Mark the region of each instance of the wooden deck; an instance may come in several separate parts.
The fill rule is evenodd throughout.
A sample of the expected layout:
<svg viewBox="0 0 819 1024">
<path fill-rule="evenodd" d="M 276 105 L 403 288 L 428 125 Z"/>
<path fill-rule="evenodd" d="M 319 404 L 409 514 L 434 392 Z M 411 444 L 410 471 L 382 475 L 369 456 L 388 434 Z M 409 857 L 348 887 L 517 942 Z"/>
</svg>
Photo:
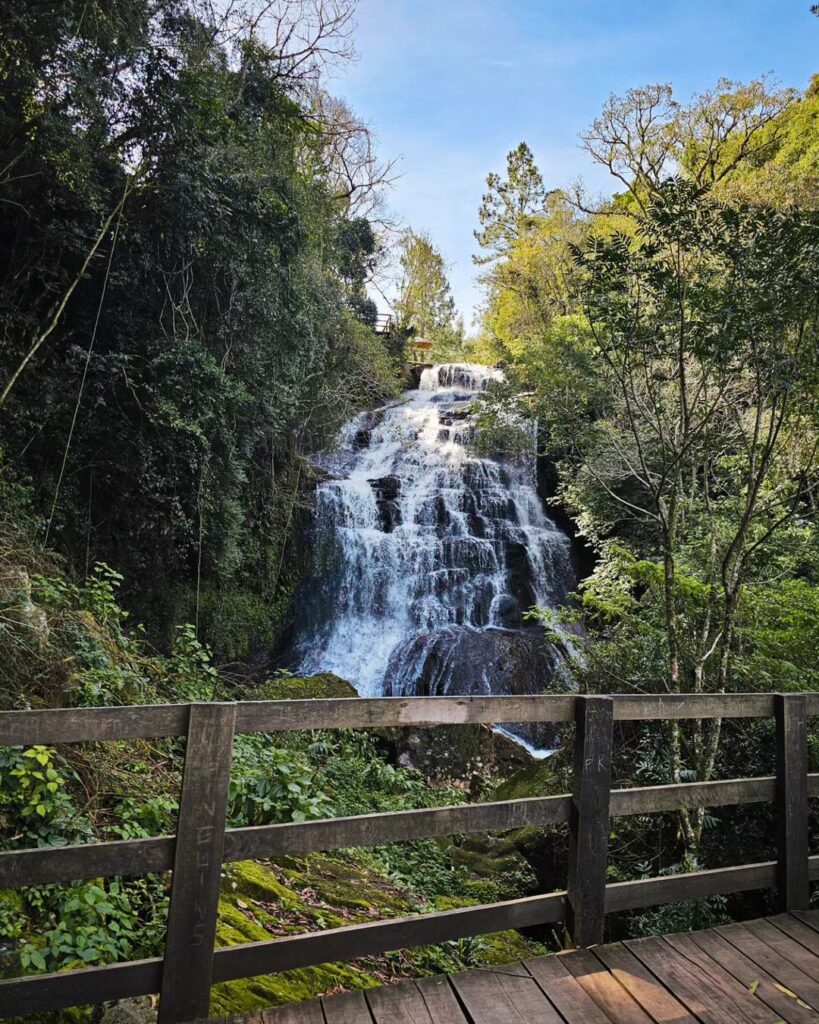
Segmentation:
<svg viewBox="0 0 819 1024">
<path fill-rule="evenodd" d="M 227 1021 L 245 1024 L 784 1024 L 819 1024 L 819 911 L 809 911 L 696 932 L 632 940 L 458 974 L 404 982 L 364 992 L 347 993 L 311 1002 L 281 1007 Z"/>
</svg>

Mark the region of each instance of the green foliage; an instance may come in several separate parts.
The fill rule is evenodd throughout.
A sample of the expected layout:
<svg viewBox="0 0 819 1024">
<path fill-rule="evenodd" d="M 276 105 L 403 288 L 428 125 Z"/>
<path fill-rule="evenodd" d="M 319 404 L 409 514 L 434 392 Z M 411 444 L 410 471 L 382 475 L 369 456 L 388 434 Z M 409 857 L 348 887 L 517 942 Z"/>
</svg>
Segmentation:
<svg viewBox="0 0 819 1024">
<path fill-rule="evenodd" d="M 486 254 L 474 258 L 476 263 L 486 263 L 506 255 L 515 243 L 533 226 L 535 218 L 542 210 L 546 201 L 546 195 L 541 174 L 535 164 L 531 151 L 525 141 L 507 155 L 507 172 L 505 180 L 494 172 L 489 174 L 486 181 L 488 191 L 484 194 L 479 212 L 480 230 L 475 232 L 475 237 L 481 248 L 486 249 Z"/>
<path fill-rule="evenodd" d="M 88 835 L 89 826 L 77 812 L 67 790 L 68 780 L 77 781 L 76 777 L 63 758 L 52 749 L 40 745 L 26 749 L 14 747 L 0 749 L 0 772 L 4 781 L 0 791 L 0 818 L 5 819 L 16 834 L 11 845 L 59 846 Z"/>
<path fill-rule="evenodd" d="M 364 289 L 382 248 L 364 207 L 377 201 L 378 168 L 366 129 L 321 89 L 318 52 L 293 58 L 266 43 L 242 4 L 228 18 L 188 0 L 111 7 L 94 1 L 32 11 L 11 1 L 0 4 L 4 35 L 0 58 L 0 163 L 16 170 L 5 184 L 0 229 L 9 242 L 0 261 L 0 324 L 4 339 L 1 388 L 15 381 L 2 410 L 5 458 L 14 462 L 5 495 L 17 508 L 12 479 L 32 484 L 27 500 L 50 515 L 36 527 L 84 573 L 95 560 L 115 567 L 128 580 L 121 601 L 170 647 L 173 621 L 197 621 L 219 657 L 239 657 L 272 634 L 257 610 L 245 633 L 224 624 L 225 607 L 272 607 L 280 625 L 299 572 L 290 545 L 308 476 L 296 472 L 302 453 L 324 443 L 351 412 L 396 393 L 396 367 L 371 327 L 374 311 Z M 131 685 L 101 678 L 89 681 L 88 699 L 135 699 Z M 315 43 L 324 55 L 334 49 L 323 26 Z M 68 300 L 49 332 L 53 311 L 65 296 Z M 352 149 L 370 156 L 353 164 Z"/>
<path fill-rule="evenodd" d="M 229 798 L 229 820 L 232 825 L 258 825 L 287 821 L 299 821 L 332 816 L 333 809 L 326 793 L 321 790 L 314 767 L 303 753 L 272 747 L 270 737 L 263 733 L 237 736 L 234 747 L 234 759 Z"/>
<path fill-rule="evenodd" d="M 427 234 L 407 231 L 401 239 L 399 257 L 402 273 L 399 297 L 395 304 L 399 329 L 410 332 L 435 344 L 432 352 L 457 348 L 463 336 L 463 324 L 458 329 L 454 324 L 455 308 L 443 258 Z"/>
</svg>

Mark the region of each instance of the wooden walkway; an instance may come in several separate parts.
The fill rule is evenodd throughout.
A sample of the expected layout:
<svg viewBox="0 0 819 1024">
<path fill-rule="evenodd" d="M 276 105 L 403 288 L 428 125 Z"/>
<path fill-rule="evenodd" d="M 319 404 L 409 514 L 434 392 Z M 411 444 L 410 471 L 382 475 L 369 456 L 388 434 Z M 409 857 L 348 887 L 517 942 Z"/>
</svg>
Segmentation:
<svg viewBox="0 0 819 1024">
<path fill-rule="evenodd" d="M 819 1024 L 819 911 L 809 911 L 689 933 L 626 941 L 453 975 L 404 982 L 364 992 L 348 993 L 227 1020 L 244 1024 L 784 1024 Z"/>
</svg>

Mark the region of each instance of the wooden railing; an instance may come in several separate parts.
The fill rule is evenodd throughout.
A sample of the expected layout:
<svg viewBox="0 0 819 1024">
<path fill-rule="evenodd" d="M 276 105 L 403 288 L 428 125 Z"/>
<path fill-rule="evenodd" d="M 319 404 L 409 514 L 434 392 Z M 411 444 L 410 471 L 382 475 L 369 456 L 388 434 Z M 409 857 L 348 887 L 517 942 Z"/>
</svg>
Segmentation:
<svg viewBox="0 0 819 1024">
<path fill-rule="evenodd" d="M 552 922 L 565 922 L 569 944 L 584 946 L 602 941 L 604 914 L 694 898 L 775 887 L 782 910 L 807 910 L 810 880 L 819 878 L 819 858 L 808 851 L 808 798 L 819 796 L 819 775 L 807 774 L 807 718 L 819 714 L 819 694 L 740 694 L 736 695 L 465 697 L 306 700 L 0 712 L 0 745 L 49 744 L 187 736 L 177 835 L 172 836 L 0 853 L 0 888 L 169 871 L 173 873 L 164 957 L 0 981 L 0 1018 L 160 992 L 159 1024 L 176 1024 L 207 1016 L 211 984 L 463 937 Z M 572 794 L 253 827 L 224 829 L 234 733 L 323 729 L 537 722 L 576 723 L 574 779 Z M 358 925 L 214 950 L 222 862 L 395 842 L 419 838 L 562 823 L 569 824 L 569 868 L 567 890 L 491 904 Z M 778 827 L 778 860 L 611 884 L 606 884 L 609 817 L 773 801 Z M 613 721 L 627 721 L 775 717 L 777 724 L 777 772 L 776 776 L 616 790 L 610 788 Z"/>
</svg>

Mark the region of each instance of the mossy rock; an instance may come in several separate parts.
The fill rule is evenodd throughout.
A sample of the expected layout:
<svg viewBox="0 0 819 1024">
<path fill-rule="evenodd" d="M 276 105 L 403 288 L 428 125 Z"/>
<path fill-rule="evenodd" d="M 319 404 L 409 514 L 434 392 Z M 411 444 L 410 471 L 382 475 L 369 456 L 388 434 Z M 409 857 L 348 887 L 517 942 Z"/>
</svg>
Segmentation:
<svg viewBox="0 0 819 1024">
<path fill-rule="evenodd" d="M 526 869 L 528 863 L 520 853 L 513 838 L 507 837 L 498 839 L 486 834 L 479 834 L 465 837 L 462 843 L 451 847 L 451 857 L 454 865 L 464 867 L 480 878 L 502 878 Z"/>
<path fill-rule="evenodd" d="M 324 673 L 308 677 L 300 677 L 281 675 L 269 679 L 253 689 L 251 699 L 266 700 L 321 699 L 356 697 L 358 693 L 349 682 L 331 673 Z"/>
<path fill-rule="evenodd" d="M 498 801 L 555 795 L 565 791 L 562 776 L 552 763 L 553 758 L 548 758 L 536 761 L 516 772 L 499 785 L 494 791 L 493 798 Z"/>
</svg>

